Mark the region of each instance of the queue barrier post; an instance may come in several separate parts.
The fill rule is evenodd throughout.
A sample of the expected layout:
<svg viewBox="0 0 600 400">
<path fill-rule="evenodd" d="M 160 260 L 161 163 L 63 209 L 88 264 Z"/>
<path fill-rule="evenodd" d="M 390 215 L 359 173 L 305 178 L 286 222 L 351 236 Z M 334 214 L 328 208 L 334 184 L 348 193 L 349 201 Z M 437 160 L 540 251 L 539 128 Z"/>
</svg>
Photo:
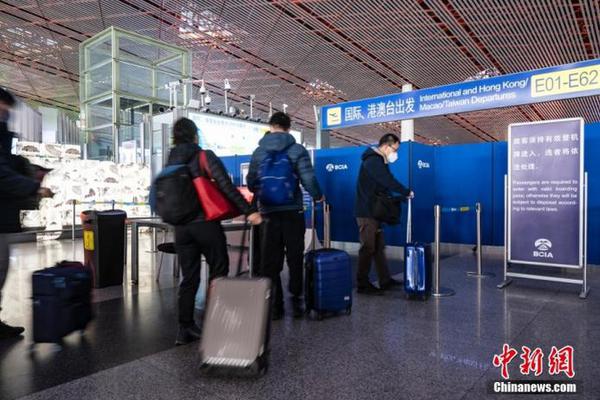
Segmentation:
<svg viewBox="0 0 600 400">
<path fill-rule="evenodd" d="M 453 296 L 455 293 L 455 291 L 449 288 L 441 287 L 440 283 L 441 279 L 440 266 L 440 237 L 441 215 L 441 209 L 440 205 L 434 205 L 435 227 L 435 240 L 434 249 L 435 253 L 434 262 L 433 289 L 432 296 L 437 298 Z"/>
<path fill-rule="evenodd" d="M 478 278 L 486 278 L 493 277 L 496 275 L 492 273 L 483 273 L 482 270 L 483 259 L 482 250 L 482 243 L 481 222 L 481 218 L 482 210 L 481 203 L 477 202 L 475 207 L 476 211 L 476 235 L 477 241 L 476 245 L 477 267 L 477 271 L 471 271 L 467 272 L 467 276 Z"/>
</svg>

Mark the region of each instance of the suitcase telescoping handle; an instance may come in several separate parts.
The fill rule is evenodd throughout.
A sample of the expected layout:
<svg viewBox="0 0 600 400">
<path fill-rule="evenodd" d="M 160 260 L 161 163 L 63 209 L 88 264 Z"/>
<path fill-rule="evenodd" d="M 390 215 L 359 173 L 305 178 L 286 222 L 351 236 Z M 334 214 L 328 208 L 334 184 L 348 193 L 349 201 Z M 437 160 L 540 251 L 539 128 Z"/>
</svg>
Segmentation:
<svg viewBox="0 0 600 400">
<path fill-rule="evenodd" d="M 324 219 L 324 227 L 323 248 L 331 248 L 331 215 L 330 206 L 327 202 L 323 202 Z M 316 242 L 317 238 L 316 229 L 316 208 L 317 202 L 313 201 L 312 208 L 311 216 L 312 230 L 312 251 L 316 250 Z"/>
<path fill-rule="evenodd" d="M 248 273 L 250 277 L 253 277 L 253 256 L 254 258 L 253 249 L 254 231 L 247 221 L 245 221 L 242 232 L 240 247 L 240 254 L 238 260 L 236 272 L 236 276 L 244 275 L 245 271 L 242 271 L 242 265 L 245 252 L 246 248 L 246 238 L 249 230 L 250 237 L 249 250 L 248 248 L 249 253 L 248 262 L 249 266 Z"/>
<path fill-rule="evenodd" d="M 407 229 L 406 240 L 407 244 L 412 242 L 412 199 L 408 198 L 407 219 Z"/>
</svg>

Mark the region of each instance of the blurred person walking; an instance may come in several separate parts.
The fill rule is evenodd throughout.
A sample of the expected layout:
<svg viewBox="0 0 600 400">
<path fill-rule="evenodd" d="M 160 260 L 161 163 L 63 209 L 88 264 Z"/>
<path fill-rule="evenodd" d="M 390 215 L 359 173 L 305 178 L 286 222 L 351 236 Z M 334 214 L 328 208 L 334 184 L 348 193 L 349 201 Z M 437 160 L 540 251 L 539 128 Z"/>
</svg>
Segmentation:
<svg viewBox="0 0 600 400">
<path fill-rule="evenodd" d="M 50 197 L 54 194 L 47 188 L 40 187 L 40 183 L 36 179 L 21 174 L 15 168 L 15 164 L 11 151 L 14 134 L 8 130 L 8 122 L 11 108 L 15 105 L 16 101 L 12 94 L 0 88 L 0 312 L 1 310 L 2 290 L 7 277 L 9 265 L 9 245 L 12 233 L 21 232 L 20 217 L 20 205 L 28 199 L 35 196 L 44 197 Z M 20 336 L 24 331 L 24 327 L 14 327 L 0 321 L 0 340 Z"/>
</svg>

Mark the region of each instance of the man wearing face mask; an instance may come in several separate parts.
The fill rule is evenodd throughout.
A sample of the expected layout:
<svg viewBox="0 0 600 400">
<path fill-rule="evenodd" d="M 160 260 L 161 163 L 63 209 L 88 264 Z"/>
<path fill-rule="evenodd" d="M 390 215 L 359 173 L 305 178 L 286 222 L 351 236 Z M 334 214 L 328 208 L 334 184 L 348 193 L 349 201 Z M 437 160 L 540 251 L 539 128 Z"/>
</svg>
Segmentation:
<svg viewBox="0 0 600 400">
<path fill-rule="evenodd" d="M 6 279 L 9 265 L 9 244 L 10 234 L 21 231 L 19 201 L 37 195 L 44 197 L 52 197 L 52 193 L 49 189 L 40 187 L 39 182 L 16 172 L 11 161 L 11 151 L 13 135 L 8 129 L 7 125 L 10 109 L 15 105 L 15 98 L 8 92 L 0 88 L 0 307 L 1 305 L 1 291 Z M 9 326 L 0 320 L 0 340 L 20 336 L 25 328 Z"/>
<path fill-rule="evenodd" d="M 377 147 L 367 149 L 362 156 L 362 161 L 357 184 L 357 192 L 355 206 L 355 215 L 359 229 L 360 245 L 357 278 L 357 292 L 362 294 L 375 295 L 382 295 L 383 291 L 395 286 L 399 286 L 403 283 L 393 279 L 390 275 L 385 254 L 385 243 L 381 222 L 374 218 L 371 211 L 371 206 L 375 201 L 376 193 L 397 193 L 410 199 L 414 196 L 413 192 L 395 179 L 389 168 L 389 164 L 394 163 L 398 157 L 397 152 L 400 146 L 400 140 L 396 135 L 388 133 L 381 138 Z M 373 258 L 375 262 L 379 283 L 379 288 L 370 283 L 368 276 Z"/>
</svg>

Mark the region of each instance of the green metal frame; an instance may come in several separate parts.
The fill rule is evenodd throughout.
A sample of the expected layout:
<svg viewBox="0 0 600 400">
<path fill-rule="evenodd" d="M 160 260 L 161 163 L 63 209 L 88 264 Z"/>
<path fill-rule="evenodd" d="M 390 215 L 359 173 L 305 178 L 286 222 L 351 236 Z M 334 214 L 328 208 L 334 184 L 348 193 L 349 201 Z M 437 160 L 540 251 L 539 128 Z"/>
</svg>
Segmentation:
<svg viewBox="0 0 600 400">
<path fill-rule="evenodd" d="M 165 74 L 173 76 L 174 80 L 183 80 L 191 78 L 191 58 L 189 50 L 149 38 L 142 35 L 115 27 L 110 27 L 80 44 L 80 109 L 82 114 L 81 123 L 83 141 L 86 145 L 86 156 L 90 142 L 90 133 L 109 126 L 106 124 L 91 126 L 91 106 L 110 99 L 112 108 L 112 132 L 113 160 L 118 162 L 119 158 L 120 130 L 121 126 L 130 126 L 121 119 L 121 109 L 122 99 L 128 99 L 140 102 L 147 106 L 151 115 L 155 105 L 169 106 L 168 101 L 159 97 L 158 74 Z M 126 64 L 151 70 L 151 96 L 146 96 L 121 89 L 122 78 L 120 68 L 121 64 Z M 133 53 L 124 58 L 120 45 L 124 39 L 129 41 L 158 50 L 166 51 L 169 55 L 156 60 L 151 60 Z M 90 74 L 99 68 L 105 67 L 111 64 L 111 89 L 89 96 L 92 84 Z M 92 65 L 92 53 L 99 44 L 109 45 L 110 53 L 107 58 Z M 183 95 L 178 97 L 182 102 L 175 106 L 188 104 L 190 96 L 190 84 L 183 84 L 180 89 Z M 181 68 L 177 71 L 173 68 L 161 68 L 166 64 L 181 59 Z"/>
</svg>

